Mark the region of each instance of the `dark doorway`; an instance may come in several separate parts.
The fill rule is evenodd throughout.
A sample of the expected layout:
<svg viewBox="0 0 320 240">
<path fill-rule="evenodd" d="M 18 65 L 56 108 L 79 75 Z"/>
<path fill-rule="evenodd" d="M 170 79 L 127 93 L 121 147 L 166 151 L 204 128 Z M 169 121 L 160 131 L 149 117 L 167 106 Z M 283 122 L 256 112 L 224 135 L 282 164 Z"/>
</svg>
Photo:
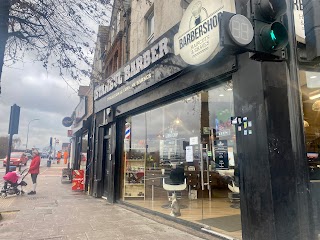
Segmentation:
<svg viewBox="0 0 320 240">
<path fill-rule="evenodd" d="M 110 181 L 112 180 L 111 177 L 111 143 L 111 126 L 107 126 L 105 129 L 104 133 L 103 144 L 103 160 L 102 164 L 103 174 L 103 196 L 107 198 L 108 198 L 110 191 Z"/>
</svg>

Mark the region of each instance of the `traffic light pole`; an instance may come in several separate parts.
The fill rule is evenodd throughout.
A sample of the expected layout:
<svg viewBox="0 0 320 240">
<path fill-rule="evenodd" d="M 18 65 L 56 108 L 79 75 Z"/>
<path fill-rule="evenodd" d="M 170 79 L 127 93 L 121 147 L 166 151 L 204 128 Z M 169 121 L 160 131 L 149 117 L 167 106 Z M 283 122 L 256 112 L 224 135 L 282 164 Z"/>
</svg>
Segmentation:
<svg viewBox="0 0 320 240">
<path fill-rule="evenodd" d="M 20 115 L 20 108 L 18 105 L 14 104 L 11 108 L 9 124 L 9 132 L 8 130 L 9 138 L 8 147 L 7 158 L 6 169 L 6 173 L 8 173 L 10 169 L 11 150 L 12 146 L 12 142 L 13 136 L 14 134 L 18 134 L 19 123 Z"/>
<path fill-rule="evenodd" d="M 301 224 L 299 224 L 300 239 L 312 239 L 314 230 L 313 228 L 314 224 L 307 224 L 313 222 L 312 215 L 309 175 L 308 171 L 309 167 L 307 163 L 304 133 L 303 116 L 302 103 L 300 91 L 299 74 L 299 67 L 297 57 L 297 42 L 296 37 L 294 15 L 293 11 L 294 7 L 294 1 L 290 0 L 286 0 L 287 8 L 285 25 L 288 31 L 287 62 L 287 66 L 289 71 L 288 84 L 288 103 L 290 118 L 290 123 L 291 141 L 293 152 L 293 156 L 292 160 L 296 168 L 296 174 L 299 174 L 300 179 L 296 184 L 298 202 L 298 210 Z M 310 225 L 306 226 L 306 224 Z"/>
<path fill-rule="evenodd" d="M 313 239 L 311 236 L 312 226 L 310 219 L 308 192 L 309 188 L 307 168 L 303 169 L 301 167 L 305 157 L 297 159 L 297 152 L 303 151 L 303 145 L 297 150 L 296 145 L 299 139 L 294 139 L 295 135 L 291 121 L 298 116 L 292 117 L 292 104 L 289 95 L 291 85 L 286 62 L 259 62 L 250 59 L 248 52 L 238 56 L 239 69 L 233 76 L 234 98 L 234 106 L 235 116 L 245 117 L 252 122 L 252 134 L 246 135 L 241 129 L 236 131 L 237 151 L 235 158 L 240 168 L 240 201 L 243 239 L 278 240 L 294 239 L 298 240 Z"/>
<path fill-rule="evenodd" d="M 6 169 L 6 173 L 8 173 L 10 169 L 10 164 L 11 154 L 12 144 L 13 134 L 9 134 L 8 150 L 7 155 Z"/>
</svg>

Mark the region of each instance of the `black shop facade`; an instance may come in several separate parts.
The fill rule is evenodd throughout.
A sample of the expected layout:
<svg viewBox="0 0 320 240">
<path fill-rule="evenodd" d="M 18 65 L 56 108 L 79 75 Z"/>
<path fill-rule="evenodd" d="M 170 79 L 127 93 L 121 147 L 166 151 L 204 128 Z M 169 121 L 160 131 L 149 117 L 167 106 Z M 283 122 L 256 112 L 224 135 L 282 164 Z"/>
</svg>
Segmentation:
<svg viewBox="0 0 320 240">
<path fill-rule="evenodd" d="M 230 236 L 240 239 L 275 239 L 274 236 L 285 236 L 289 240 L 291 236 L 311 236 L 312 226 L 310 197 L 306 191 L 303 195 L 298 193 L 296 183 L 300 182 L 301 189 L 307 189 L 309 185 L 309 166 L 305 156 L 298 165 L 292 160 L 295 150 L 291 140 L 290 118 L 288 96 L 286 63 L 258 62 L 250 59 L 248 53 L 237 56 L 224 54 L 219 45 L 213 17 L 202 23 L 203 29 L 186 31 L 179 23 L 160 37 L 106 80 L 104 84 L 94 88 L 94 147 L 93 196 L 102 197 L 113 203 L 117 202 L 145 211 L 155 213 L 168 219 L 201 228 L 221 236 Z M 179 215 L 172 211 L 171 206 L 173 198 L 172 192 L 179 203 Z M 290 223 L 286 220 L 286 216 L 290 216 Z M 318 150 L 302 150 L 313 152 Z"/>
</svg>

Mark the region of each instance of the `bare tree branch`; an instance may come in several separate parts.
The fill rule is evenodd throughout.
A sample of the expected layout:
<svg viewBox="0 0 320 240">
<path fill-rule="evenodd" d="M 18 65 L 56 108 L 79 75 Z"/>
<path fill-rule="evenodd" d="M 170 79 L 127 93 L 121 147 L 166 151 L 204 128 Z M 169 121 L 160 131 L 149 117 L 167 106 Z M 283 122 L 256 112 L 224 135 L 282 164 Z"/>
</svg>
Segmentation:
<svg viewBox="0 0 320 240">
<path fill-rule="evenodd" d="M 99 24 L 107 24 L 111 15 L 111 7 L 110 0 L 93 0 L 89 1 L 85 0 L 0 0 L 0 80 L 3 63 L 11 64 L 23 60 L 26 52 L 31 52 L 35 61 L 41 61 L 46 69 L 50 67 L 58 68 L 61 76 L 70 76 L 79 83 L 85 77 L 90 77 L 93 48 L 96 36 L 95 29 Z"/>
</svg>

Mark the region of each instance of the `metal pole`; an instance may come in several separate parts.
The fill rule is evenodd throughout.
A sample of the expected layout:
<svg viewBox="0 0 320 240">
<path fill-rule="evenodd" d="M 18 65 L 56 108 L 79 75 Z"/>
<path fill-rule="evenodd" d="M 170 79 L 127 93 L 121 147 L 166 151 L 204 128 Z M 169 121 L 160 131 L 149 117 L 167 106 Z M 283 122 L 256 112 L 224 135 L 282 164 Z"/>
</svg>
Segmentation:
<svg viewBox="0 0 320 240">
<path fill-rule="evenodd" d="M 13 134 L 10 134 L 9 137 L 8 149 L 7 156 L 6 169 L 6 173 L 8 173 L 10 168 L 10 162 L 11 154 L 12 142 Z"/>
<path fill-rule="evenodd" d="M 27 149 L 28 141 L 29 127 L 31 122 L 34 121 L 39 120 L 41 119 L 31 119 L 33 120 L 29 121 L 28 126 L 27 134 L 26 147 L 26 151 Z"/>
<path fill-rule="evenodd" d="M 299 194 L 298 209 L 300 217 L 300 239 L 311 239 L 312 225 L 310 222 L 311 206 L 309 180 L 306 176 L 308 176 L 308 164 L 306 156 L 303 121 L 302 101 L 300 91 L 299 72 L 299 66 L 297 60 L 297 44 L 294 21 L 294 15 L 293 11 L 294 7 L 292 0 L 286 0 L 287 8 L 287 21 L 286 26 L 289 32 L 288 37 L 289 43 L 287 48 L 288 52 L 288 56 L 287 65 L 289 70 L 288 97 L 288 101 L 290 118 L 291 138 L 291 142 L 294 156 L 292 160 L 296 168 L 296 172 L 295 174 L 299 176 L 299 180 L 296 184 L 296 190 Z M 306 202 L 310 203 L 306 205 Z"/>
<path fill-rule="evenodd" d="M 54 146 L 54 152 L 53 161 L 55 159 L 56 155 L 56 138 L 54 138 L 54 143 L 55 141 Z M 56 158 L 56 160 L 57 160 L 57 159 Z"/>
<path fill-rule="evenodd" d="M 28 139 L 29 129 L 30 121 L 28 125 L 27 136 L 26 145 L 26 149 L 27 151 Z"/>
</svg>

